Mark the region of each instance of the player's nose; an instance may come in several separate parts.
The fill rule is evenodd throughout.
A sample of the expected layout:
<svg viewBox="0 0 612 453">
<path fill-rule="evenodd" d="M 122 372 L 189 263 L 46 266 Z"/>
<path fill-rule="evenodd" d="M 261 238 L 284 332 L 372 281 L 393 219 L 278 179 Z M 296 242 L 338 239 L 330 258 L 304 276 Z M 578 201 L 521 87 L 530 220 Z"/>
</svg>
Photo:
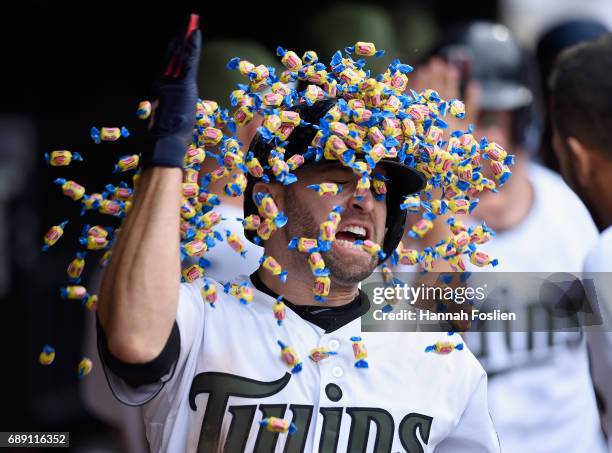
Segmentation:
<svg viewBox="0 0 612 453">
<path fill-rule="evenodd" d="M 373 211 L 375 206 L 375 200 L 373 194 L 371 190 L 367 190 L 363 192 L 354 191 L 348 201 L 349 208 L 355 211 L 365 213 L 369 213 Z"/>
</svg>

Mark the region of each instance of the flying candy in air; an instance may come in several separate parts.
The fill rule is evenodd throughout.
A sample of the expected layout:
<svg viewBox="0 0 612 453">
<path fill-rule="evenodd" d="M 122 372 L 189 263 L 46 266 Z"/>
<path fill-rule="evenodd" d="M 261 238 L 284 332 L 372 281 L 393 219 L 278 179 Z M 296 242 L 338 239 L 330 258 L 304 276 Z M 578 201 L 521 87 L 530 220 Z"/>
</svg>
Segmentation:
<svg viewBox="0 0 612 453">
<path fill-rule="evenodd" d="M 39 356 L 39 363 L 42 365 L 48 365 L 52 364 L 55 358 L 55 349 L 49 345 L 45 345 L 42 350 Z"/>
<path fill-rule="evenodd" d="M 85 357 L 79 362 L 78 367 L 78 379 L 82 379 L 90 373 L 93 367 L 93 363 L 92 362 L 89 358 Z"/>
<path fill-rule="evenodd" d="M 314 363 L 318 362 L 337 354 L 337 352 L 333 351 L 330 350 L 324 347 L 319 347 L 311 350 L 309 357 Z"/>
<path fill-rule="evenodd" d="M 279 340 L 277 343 L 281 349 L 281 357 L 282 361 L 286 363 L 290 367 L 293 374 L 299 373 L 302 369 L 302 364 L 299 359 L 297 354 L 293 348 L 285 344 Z"/>
<path fill-rule="evenodd" d="M 296 425 L 287 421 L 287 420 L 275 417 L 267 417 L 259 422 L 261 426 L 267 429 L 268 431 L 278 433 L 287 433 L 290 435 L 294 434 L 297 430 Z"/>
<path fill-rule="evenodd" d="M 44 240 L 45 243 L 42 247 L 42 251 L 46 251 L 58 241 L 61 237 L 63 235 L 65 226 L 68 224 L 68 220 L 66 220 L 57 225 L 51 227 L 45 235 Z"/>
<path fill-rule="evenodd" d="M 83 161 L 82 157 L 79 153 L 75 152 L 71 152 L 66 150 L 56 150 L 58 151 L 53 151 L 49 154 L 45 152 L 45 160 L 49 165 L 57 167 L 60 166 L 68 166 L 73 161 Z"/>
<path fill-rule="evenodd" d="M 426 346 L 425 352 L 432 352 L 443 355 L 450 354 L 454 349 L 459 351 L 464 349 L 463 343 L 455 344 L 451 342 L 438 341 L 434 345 Z"/>
<path fill-rule="evenodd" d="M 124 127 L 119 128 L 115 127 L 102 127 L 101 130 L 93 126 L 90 131 L 90 135 L 95 144 L 99 144 L 103 141 L 108 141 L 112 142 L 116 141 L 120 138 L 124 138 L 130 135 L 129 131 Z"/>
<path fill-rule="evenodd" d="M 367 350 L 363 341 L 361 337 L 354 336 L 349 339 L 352 341 L 352 347 L 355 359 L 355 367 L 360 368 L 368 368 L 369 365 L 366 359 L 368 358 Z"/>
<path fill-rule="evenodd" d="M 286 307 L 283 301 L 283 297 L 279 296 L 273 306 L 273 313 L 278 325 L 281 326 L 283 322 L 286 317 Z"/>
<path fill-rule="evenodd" d="M 209 280 L 205 278 L 204 284 L 201 289 L 201 293 L 203 300 L 211 305 L 211 307 L 215 308 L 215 303 L 217 300 L 217 293 L 216 286 Z"/>
<path fill-rule="evenodd" d="M 137 117 L 142 120 L 148 119 L 150 115 L 152 110 L 152 106 L 150 102 L 148 101 L 143 101 L 139 103 L 138 108 L 136 112 Z"/>
</svg>

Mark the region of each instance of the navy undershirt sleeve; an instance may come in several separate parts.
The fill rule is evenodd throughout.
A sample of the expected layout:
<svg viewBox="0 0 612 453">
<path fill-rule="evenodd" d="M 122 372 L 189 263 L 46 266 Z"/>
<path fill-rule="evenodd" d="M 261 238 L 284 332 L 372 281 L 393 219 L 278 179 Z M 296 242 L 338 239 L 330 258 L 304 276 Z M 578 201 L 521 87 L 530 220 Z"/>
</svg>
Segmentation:
<svg viewBox="0 0 612 453">
<path fill-rule="evenodd" d="M 149 362 L 140 364 L 135 364 L 123 362 L 112 354 L 108 348 L 107 338 L 97 317 L 96 316 L 97 335 L 97 339 L 99 354 L 105 366 L 116 375 L 132 387 L 137 387 L 157 382 L 169 373 L 178 360 L 180 352 L 180 334 L 178 326 L 175 321 L 169 337 L 163 349 L 158 356 Z"/>
</svg>

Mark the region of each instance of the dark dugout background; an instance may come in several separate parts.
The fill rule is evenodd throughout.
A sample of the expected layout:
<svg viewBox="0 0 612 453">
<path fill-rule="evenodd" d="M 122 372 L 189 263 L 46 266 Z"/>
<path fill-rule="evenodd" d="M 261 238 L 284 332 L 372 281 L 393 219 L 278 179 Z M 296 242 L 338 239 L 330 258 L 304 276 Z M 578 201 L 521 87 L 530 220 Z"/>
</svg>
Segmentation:
<svg viewBox="0 0 612 453">
<path fill-rule="evenodd" d="M 78 2 L 30 1 L 3 7 L 0 22 L 1 70 L 0 119 L 0 330 L 2 334 L 0 431 L 22 430 L 70 431 L 73 447 L 91 436 L 104 436 L 113 431 L 85 412 L 78 395 L 76 364 L 80 361 L 84 317 L 92 315 L 78 304 L 59 299 L 58 286 L 65 284 L 65 268 L 74 255 L 78 232 L 69 228 L 59 245 L 44 255 L 40 250 L 43 235 L 49 227 L 78 214 L 78 208 L 51 182 L 57 177 L 74 178 L 86 187 L 99 191 L 106 182 L 117 157 L 117 152 L 95 147 L 88 136 L 92 125 L 132 125 L 137 101 L 147 99 L 166 44 L 191 11 L 200 13 L 204 41 L 216 38 L 231 38 L 258 41 L 272 51 L 279 45 L 301 52 L 311 49 L 300 29 L 311 14 L 332 2 L 254 2 L 247 6 L 232 2 Z M 418 6 L 429 11 L 441 29 L 454 22 L 479 18 L 497 19 L 497 1 L 485 1 L 469 4 L 439 0 L 408 2 L 375 2 L 395 17 L 407 6 Z M 86 163 L 58 170 L 45 166 L 43 154 L 55 149 L 68 149 L 85 154 Z M 52 367 L 40 367 L 37 355 L 46 342 L 56 347 L 57 357 Z M 407 61 L 418 59 L 420 52 L 416 51 Z M 96 223 L 96 217 L 87 217 L 87 223 Z"/>
</svg>

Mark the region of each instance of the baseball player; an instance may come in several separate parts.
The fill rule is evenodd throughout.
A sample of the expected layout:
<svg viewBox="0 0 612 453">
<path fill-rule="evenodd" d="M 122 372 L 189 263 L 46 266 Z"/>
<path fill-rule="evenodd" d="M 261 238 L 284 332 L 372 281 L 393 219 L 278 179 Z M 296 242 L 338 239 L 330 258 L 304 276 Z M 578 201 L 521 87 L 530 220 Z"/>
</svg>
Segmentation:
<svg viewBox="0 0 612 453">
<path fill-rule="evenodd" d="M 535 106 L 537 91 L 530 58 L 502 24 L 476 21 L 450 29 L 441 42 L 439 53 L 458 68 L 459 87 L 464 84 L 466 96 L 471 95 L 472 100 L 466 100 L 477 131 L 491 140 L 506 146 L 516 157 L 513 175 L 495 197 L 484 193 L 472 215 L 492 228 L 498 234 L 482 249 L 501 260 L 493 272 L 522 272 L 526 277 L 515 282 L 510 278 L 499 287 L 498 303 L 510 311 L 532 309 L 535 325 L 546 325 L 554 298 L 541 296 L 536 301 L 522 288 L 532 277 L 527 273 L 580 272 L 582 261 L 596 240 L 596 229 L 586 208 L 559 176 L 533 160 L 533 152 L 537 145 L 532 138 L 538 134 L 539 115 Z M 586 344 L 583 332 L 538 332 L 508 324 L 507 330 L 468 332 L 465 339 L 487 372 L 489 379 L 489 406 L 504 452 L 606 451 L 598 420 L 595 396 L 591 388 Z M 446 79 L 449 75 L 443 62 L 431 63 L 426 79 L 438 74 Z M 511 200 L 512 208 L 503 210 L 503 199 Z"/>
<path fill-rule="evenodd" d="M 357 286 L 381 261 L 355 246 L 357 239 L 368 239 L 381 246 L 388 256 L 402 236 L 405 215 L 398 203 L 402 196 L 423 189 L 423 177 L 394 159 L 382 159 L 375 169 L 390 182 L 386 201 L 377 201 L 370 191 L 355 197 L 356 174 L 337 163 L 308 163 L 296 171 L 297 182 L 286 186 L 250 178 L 245 193 L 245 216 L 257 212 L 254 201 L 268 195 L 287 216 L 287 224 L 264 241 L 264 256 L 273 256 L 288 273 L 285 285 L 266 268 L 239 279 L 226 295 L 220 282 L 207 283 L 216 287 L 217 297 L 214 307 L 202 299 L 203 280 L 180 285 L 179 230 L 182 162 L 192 131 L 197 93 L 196 79 L 201 34 L 196 29 L 182 52 L 182 75 L 177 78 L 165 77 L 159 87 L 159 101 L 134 205 L 126 219 L 103 280 L 99 303 L 99 344 L 110 386 L 119 400 L 132 405 L 142 405 L 147 435 L 152 451 L 242 451 L 275 452 L 398 451 L 481 452 L 500 451 L 487 406 L 486 373 L 467 349 L 446 355 L 423 352 L 430 345 L 453 338 L 444 333 L 361 333 L 359 316 L 366 312 L 370 303 Z M 314 237 L 334 206 L 344 208 L 335 240 L 324 257 L 330 272 L 331 288 L 325 304 L 313 302 L 313 278 L 306 255 L 287 248 L 291 237 Z M 317 131 L 311 126 L 298 129 L 289 137 L 285 157 L 305 151 Z M 298 107 L 301 119 L 316 125 L 336 101 L 332 99 Z M 345 188 L 338 194 L 323 198 L 306 186 L 330 181 Z M 260 135 L 250 147 L 263 162 L 270 149 Z M 272 313 L 282 294 L 287 310 L 280 326 Z"/>
<path fill-rule="evenodd" d="M 591 213 L 600 232 L 599 239 L 585 260 L 583 270 L 585 279 L 591 280 L 596 285 L 596 310 L 602 317 L 601 325 L 588 330 L 586 336 L 590 354 L 591 375 L 598 395 L 601 420 L 608 437 L 608 447 L 612 452 L 612 388 L 610 378 L 612 371 L 612 335 L 610 328 L 612 321 L 612 280 L 609 273 L 612 269 L 612 192 L 609 181 L 612 170 L 612 157 L 609 147 L 611 132 L 608 100 L 612 94 L 609 76 L 612 65 L 612 38 L 607 34 L 596 40 L 576 45 L 561 54 L 553 70 L 550 81 L 551 95 L 553 99 L 551 113 L 553 129 L 553 143 L 564 178 L 585 203 Z"/>
</svg>

